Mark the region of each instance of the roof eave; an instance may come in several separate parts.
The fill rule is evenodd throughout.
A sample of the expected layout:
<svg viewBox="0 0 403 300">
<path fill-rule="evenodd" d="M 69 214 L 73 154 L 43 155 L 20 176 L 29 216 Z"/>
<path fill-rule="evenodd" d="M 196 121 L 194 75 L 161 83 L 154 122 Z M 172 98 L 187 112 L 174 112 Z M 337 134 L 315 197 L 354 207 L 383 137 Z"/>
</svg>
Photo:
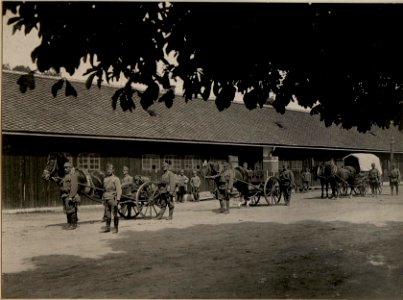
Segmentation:
<svg viewBox="0 0 403 300">
<path fill-rule="evenodd" d="M 197 144 L 218 145 L 252 147 L 275 147 L 287 149 L 296 149 L 319 150 L 325 150 L 332 151 L 336 150 L 341 151 L 364 152 L 389 153 L 390 151 L 386 149 L 371 149 L 355 148 L 343 147 L 345 148 L 338 147 L 318 146 L 296 145 L 287 145 L 272 143 L 268 144 L 231 142 L 204 140 L 190 140 L 168 139 L 142 138 L 140 137 L 114 136 L 100 136 L 86 135 L 68 134 L 36 132 L 27 132 L 2 130 L 2 135 L 23 136 L 44 137 L 65 138 L 86 139 L 101 140 L 108 139 L 106 140 L 125 141 L 150 142 L 172 143 L 187 144 Z M 395 154 L 403 154 L 403 151 L 394 151 Z"/>
</svg>

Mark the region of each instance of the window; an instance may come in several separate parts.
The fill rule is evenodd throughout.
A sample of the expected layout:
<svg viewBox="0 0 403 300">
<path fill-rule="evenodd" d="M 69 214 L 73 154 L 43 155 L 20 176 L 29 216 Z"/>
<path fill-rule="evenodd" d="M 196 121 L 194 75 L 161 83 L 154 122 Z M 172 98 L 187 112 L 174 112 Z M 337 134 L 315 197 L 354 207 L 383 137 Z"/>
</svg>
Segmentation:
<svg viewBox="0 0 403 300">
<path fill-rule="evenodd" d="M 183 163 L 183 168 L 186 170 L 200 170 L 202 165 L 202 160 L 197 156 L 185 156 Z"/>
<path fill-rule="evenodd" d="M 100 158 L 99 154 L 93 153 L 82 153 L 78 155 L 78 158 L 77 167 L 81 169 L 86 169 L 89 171 L 101 170 L 100 162 Z"/>
<path fill-rule="evenodd" d="M 300 160 L 293 160 L 295 161 L 290 161 L 290 169 L 294 171 L 301 171 L 302 169 L 302 161 Z"/>
<path fill-rule="evenodd" d="M 166 155 L 165 157 L 164 155 L 164 160 L 167 160 L 171 162 L 170 167 L 171 170 L 179 170 L 183 167 L 181 165 L 181 160 L 179 156 L 173 155 Z"/>
<path fill-rule="evenodd" d="M 160 156 L 156 155 L 143 155 L 142 158 L 142 170 L 147 171 L 159 171 L 161 168 L 161 163 Z"/>
</svg>

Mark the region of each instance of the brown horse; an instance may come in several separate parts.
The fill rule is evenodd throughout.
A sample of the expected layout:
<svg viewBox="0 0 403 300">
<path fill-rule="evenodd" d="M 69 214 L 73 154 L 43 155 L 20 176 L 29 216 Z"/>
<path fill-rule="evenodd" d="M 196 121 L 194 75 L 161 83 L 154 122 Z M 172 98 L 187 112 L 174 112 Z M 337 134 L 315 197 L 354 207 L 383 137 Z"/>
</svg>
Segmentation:
<svg viewBox="0 0 403 300">
<path fill-rule="evenodd" d="M 248 181 L 248 172 L 242 167 L 238 166 L 233 169 L 234 171 L 234 186 L 239 193 L 240 199 L 239 206 L 243 204 L 246 205 L 249 203 L 250 186 L 252 186 Z M 216 161 L 210 161 L 202 165 L 201 171 L 205 178 L 209 178 L 211 176 L 217 175 L 221 172 L 222 168 L 220 162 Z M 215 177 L 213 180 L 213 185 L 209 187 L 210 191 L 214 193 L 216 196 L 219 177 Z"/>
<path fill-rule="evenodd" d="M 345 166 L 343 167 L 337 168 L 336 174 L 335 175 L 335 179 L 337 190 L 338 195 L 342 194 L 345 195 L 352 197 L 352 193 L 354 189 L 355 180 L 356 176 L 356 171 L 354 167 L 349 166 Z M 348 194 L 348 189 L 350 189 L 349 193 Z"/>
<path fill-rule="evenodd" d="M 104 173 L 98 171 L 94 171 L 90 172 L 86 170 L 79 169 L 75 169 L 74 175 L 77 183 L 78 193 L 84 195 L 88 198 L 97 202 L 101 202 L 103 191 L 103 183 Z M 69 161 L 67 154 L 60 152 L 53 152 L 48 155 L 47 162 L 42 174 L 42 179 L 47 180 L 52 180 L 57 182 L 65 176 L 63 167 L 65 162 Z"/>
</svg>

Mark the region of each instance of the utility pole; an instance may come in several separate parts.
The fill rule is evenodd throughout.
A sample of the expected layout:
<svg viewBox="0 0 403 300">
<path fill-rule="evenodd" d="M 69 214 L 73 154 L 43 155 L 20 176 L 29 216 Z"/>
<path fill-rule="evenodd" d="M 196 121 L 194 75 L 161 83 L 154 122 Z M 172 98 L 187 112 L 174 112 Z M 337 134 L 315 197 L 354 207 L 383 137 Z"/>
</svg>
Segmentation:
<svg viewBox="0 0 403 300">
<path fill-rule="evenodd" d="M 395 142 L 394 139 L 394 137 L 391 138 L 390 147 L 390 165 L 389 167 L 391 168 L 393 164 L 394 157 L 393 152 L 393 146 Z"/>
</svg>

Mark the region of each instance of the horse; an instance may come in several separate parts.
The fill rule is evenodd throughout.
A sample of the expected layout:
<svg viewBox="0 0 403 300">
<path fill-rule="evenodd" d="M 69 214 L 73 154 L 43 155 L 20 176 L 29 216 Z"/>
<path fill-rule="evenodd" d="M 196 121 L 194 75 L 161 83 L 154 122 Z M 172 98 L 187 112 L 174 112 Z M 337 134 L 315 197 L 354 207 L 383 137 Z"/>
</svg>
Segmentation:
<svg viewBox="0 0 403 300">
<path fill-rule="evenodd" d="M 315 180 L 319 180 L 321 185 L 321 198 L 327 198 L 329 197 L 329 192 L 328 194 L 330 182 L 330 177 L 327 176 L 328 170 L 325 171 L 325 164 L 321 164 L 314 167 L 314 172 L 313 172 Z"/>
<path fill-rule="evenodd" d="M 238 206 L 244 205 L 249 206 L 250 200 L 248 195 L 252 186 L 248 181 L 248 175 L 247 170 L 240 166 L 238 166 L 233 169 L 234 171 L 234 182 L 233 186 L 238 190 L 240 196 Z M 217 175 L 222 171 L 222 166 L 220 162 L 216 161 L 210 161 L 204 163 L 201 170 L 202 174 L 206 178 Z M 217 192 L 217 187 L 219 183 L 219 177 L 215 177 L 213 180 L 214 185 L 210 187 L 210 191 L 214 190 L 215 195 Z"/>
<path fill-rule="evenodd" d="M 350 166 L 343 166 L 345 167 L 337 168 L 337 170 L 334 178 L 335 180 L 337 189 L 337 193 L 340 194 L 340 189 L 345 192 L 342 194 L 351 196 L 352 198 L 352 193 L 354 189 L 355 180 L 356 176 L 356 170 L 354 167 Z M 350 192 L 348 195 L 348 188 L 350 188 Z"/>
<path fill-rule="evenodd" d="M 103 179 L 105 176 L 103 172 L 97 171 L 92 171 L 90 172 L 84 169 L 73 168 L 72 173 L 78 183 L 78 193 L 85 196 L 90 199 L 97 202 L 101 203 L 101 200 L 103 192 Z M 42 179 L 47 181 L 52 180 L 57 182 L 65 176 L 64 169 L 64 164 L 69 161 L 67 154 L 62 152 L 51 152 L 48 156 L 46 165 L 43 171 L 42 175 Z"/>
</svg>

